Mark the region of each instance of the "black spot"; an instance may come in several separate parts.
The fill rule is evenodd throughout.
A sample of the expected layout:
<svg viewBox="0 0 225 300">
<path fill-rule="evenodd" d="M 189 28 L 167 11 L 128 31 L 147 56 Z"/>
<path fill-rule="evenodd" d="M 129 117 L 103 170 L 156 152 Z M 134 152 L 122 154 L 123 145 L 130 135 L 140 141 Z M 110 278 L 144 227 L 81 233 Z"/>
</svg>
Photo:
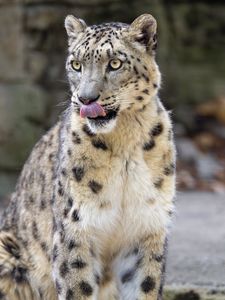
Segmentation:
<svg viewBox="0 0 225 300">
<path fill-rule="evenodd" d="M 34 197 L 33 196 L 29 196 L 29 201 L 32 205 L 34 202 Z"/>
<path fill-rule="evenodd" d="M 21 255 L 20 256 L 20 251 L 19 247 L 15 241 L 9 237 L 8 237 L 2 241 L 4 249 L 10 254 L 16 258 L 16 259 L 20 259 Z"/>
<path fill-rule="evenodd" d="M 153 290 L 154 290 L 155 286 L 156 285 L 154 280 L 149 276 L 147 276 L 141 284 L 141 288 L 144 293 L 148 293 Z"/>
<path fill-rule="evenodd" d="M 67 153 L 70 157 L 72 153 L 72 152 L 70 148 L 69 150 L 68 148 Z"/>
<path fill-rule="evenodd" d="M 150 141 L 144 144 L 143 149 L 143 150 L 148 151 L 154 148 L 155 146 L 155 141 L 154 140 L 150 140 Z"/>
<path fill-rule="evenodd" d="M 40 204 L 40 209 L 43 210 L 46 208 L 46 203 L 45 199 L 42 198 Z"/>
<path fill-rule="evenodd" d="M 54 153 L 50 153 L 48 157 L 50 162 L 51 160 L 52 162 L 53 156 L 54 158 Z"/>
<path fill-rule="evenodd" d="M 26 281 L 27 279 L 26 277 L 27 273 L 27 269 L 22 267 L 15 267 L 12 272 L 12 276 L 17 283 L 22 283 Z"/>
<path fill-rule="evenodd" d="M 65 230 L 64 225 L 61 221 L 59 224 L 59 229 L 60 239 L 61 243 L 64 243 L 65 237 Z"/>
<path fill-rule="evenodd" d="M 58 255 L 58 246 L 56 245 L 54 245 L 52 255 L 53 262 L 57 259 Z"/>
<path fill-rule="evenodd" d="M 168 210 L 168 214 L 171 218 L 173 215 L 173 211 L 171 209 L 169 212 Z"/>
<path fill-rule="evenodd" d="M 64 177 L 67 175 L 67 172 L 65 168 L 63 168 L 61 172 Z"/>
<path fill-rule="evenodd" d="M 145 99 L 141 96 L 137 96 L 136 99 L 136 100 L 141 101 Z"/>
<path fill-rule="evenodd" d="M 79 258 L 75 259 L 75 260 L 71 262 L 71 267 L 74 268 L 78 269 L 82 269 L 86 267 L 87 263 L 82 260 L 81 258 Z"/>
<path fill-rule="evenodd" d="M 73 174 L 77 182 L 80 182 L 84 176 L 84 168 L 80 167 L 74 167 L 73 170 L 72 168 Z"/>
<path fill-rule="evenodd" d="M 68 199 L 68 208 L 72 208 L 73 202 L 73 200 L 70 196 Z"/>
<path fill-rule="evenodd" d="M 58 193 L 61 197 L 62 195 L 63 197 L 64 191 L 62 187 L 59 187 L 58 189 Z"/>
<path fill-rule="evenodd" d="M 48 247 L 46 243 L 47 242 L 41 242 L 40 245 L 43 251 L 46 252 L 48 251 Z"/>
<path fill-rule="evenodd" d="M 175 167 L 174 163 L 171 163 L 169 166 L 165 167 L 164 172 L 165 175 L 170 176 L 168 175 L 173 175 L 175 171 Z"/>
<path fill-rule="evenodd" d="M 145 111 L 146 107 L 146 105 L 143 105 L 143 107 L 137 111 L 141 112 Z"/>
<path fill-rule="evenodd" d="M 136 67 L 134 65 L 133 69 L 136 75 L 140 74 L 139 73 Z"/>
<path fill-rule="evenodd" d="M 81 139 L 79 135 L 78 136 L 78 132 L 77 134 L 74 130 L 72 133 L 72 141 L 76 144 L 80 144 L 81 143 Z"/>
<path fill-rule="evenodd" d="M 51 197 L 50 201 L 50 205 L 53 205 L 55 202 L 55 194 Z"/>
<path fill-rule="evenodd" d="M 95 274 L 95 281 L 98 286 L 100 283 L 100 276 L 97 274 Z"/>
<path fill-rule="evenodd" d="M 154 182 L 155 187 L 157 188 L 161 188 L 163 183 L 163 178 L 159 178 L 156 182 Z"/>
<path fill-rule="evenodd" d="M 147 76 L 144 74 L 142 74 L 142 76 L 148 84 L 150 80 L 149 80 L 148 76 Z"/>
<path fill-rule="evenodd" d="M 92 181 L 89 181 L 88 185 L 91 190 L 92 190 L 92 192 L 96 194 L 101 190 L 103 186 L 94 180 L 90 180 Z"/>
<path fill-rule="evenodd" d="M 33 221 L 32 224 L 32 234 L 34 239 L 37 240 L 39 239 L 39 235 L 37 225 L 35 221 Z"/>
<path fill-rule="evenodd" d="M 73 293 L 72 289 L 68 289 L 66 293 L 66 300 L 72 300 L 73 298 L 74 293 Z"/>
<path fill-rule="evenodd" d="M 162 262 L 164 256 L 159 254 L 154 254 L 152 258 L 158 262 Z"/>
<path fill-rule="evenodd" d="M 56 279 L 55 286 L 56 284 L 56 289 L 58 294 L 61 294 L 62 288 L 58 281 Z"/>
<path fill-rule="evenodd" d="M 148 89 L 144 89 L 142 92 L 145 94 L 149 95 L 149 90 Z"/>
<path fill-rule="evenodd" d="M 98 139 L 99 140 L 92 140 L 92 144 L 95 148 L 104 150 L 104 151 L 108 150 L 108 148 L 106 144 L 102 140 Z"/>
<path fill-rule="evenodd" d="M 60 266 L 59 270 L 61 277 L 65 277 L 65 275 L 69 272 L 68 265 L 66 261 L 64 261 Z"/>
<path fill-rule="evenodd" d="M 155 83 L 153 83 L 153 87 L 156 88 L 159 86 Z"/>
<path fill-rule="evenodd" d="M 79 246 L 75 241 L 76 240 L 70 240 L 68 246 L 68 250 L 70 251 L 75 248 Z"/>
<path fill-rule="evenodd" d="M 80 220 L 79 213 L 77 209 L 74 209 L 73 213 L 72 214 L 72 219 L 75 223 L 76 222 Z"/>
<path fill-rule="evenodd" d="M 95 136 L 95 135 L 89 128 L 87 124 L 84 124 L 83 126 L 83 130 L 87 135 L 91 137 Z"/>
<path fill-rule="evenodd" d="M 110 49 L 107 49 L 106 51 L 108 59 L 109 58 L 111 57 L 110 53 Z"/>
<path fill-rule="evenodd" d="M 136 270 L 134 269 L 130 270 L 129 270 L 122 275 L 121 280 L 121 281 L 123 284 L 132 280 L 134 276 Z"/>
<path fill-rule="evenodd" d="M 158 123 L 151 131 L 151 135 L 153 136 L 157 136 L 161 134 L 163 130 L 163 126 L 162 123 Z"/>
<path fill-rule="evenodd" d="M 67 218 L 69 210 L 70 209 L 66 208 L 63 210 L 63 214 L 64 218 Z"/>
<path fill-rule="evenodd" d="M 62 183 L 59 179 L 58 183 L 59 187 L 62 187 Z"/>
<path fill-rule="evenodd" d="M 87 296 L 91 296 L 93 292 L 93 289 L 89 283 L 85 281 L 81 281 L 79 287 L 80 285 L 80 289 L 83 295 Z"/>
</svg>

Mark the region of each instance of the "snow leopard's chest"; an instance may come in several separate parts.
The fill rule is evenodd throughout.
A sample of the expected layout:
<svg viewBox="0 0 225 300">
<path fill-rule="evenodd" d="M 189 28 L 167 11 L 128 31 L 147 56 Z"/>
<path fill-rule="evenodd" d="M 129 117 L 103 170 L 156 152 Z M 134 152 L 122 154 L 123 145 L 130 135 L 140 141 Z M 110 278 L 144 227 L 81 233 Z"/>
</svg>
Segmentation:
<svg viewBox="0 0 225 300">
<path fill-rule="evenodd" d="M 104 246 L 108 243 L 112 244 L 116 244 L 115 248 L 119 245 L 124 243 L 126 244 L 137 239 L 146 233 L 154 230 L 162 225 L 163 211 L 157 198 L 157 193 L 154 187 L 151 171 L 141 155 L 139 154 L 128 159 L 118 159 L 112 160 L 110 165 L 104 169 L 104 174 L 102 178 L 104 182 L 102 190 L 98 195 L 94 195 L 91 201 L 87 200 L 80 208 L 82 224 L 85 228 L 89 228 L 93 233 L 93 238 L 98 239 Z M 98 204 L 103 202 L 103 206 Z"/>
</svg>

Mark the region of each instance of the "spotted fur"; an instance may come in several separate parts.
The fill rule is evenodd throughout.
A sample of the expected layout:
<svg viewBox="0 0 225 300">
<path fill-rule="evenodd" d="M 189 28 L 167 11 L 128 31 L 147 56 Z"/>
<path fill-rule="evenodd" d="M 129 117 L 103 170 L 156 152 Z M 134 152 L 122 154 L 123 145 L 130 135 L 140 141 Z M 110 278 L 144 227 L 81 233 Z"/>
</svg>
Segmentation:
<svg viewBox="0 0 225 300">
<path fill-rule="evenodd" d="M 60 120 L 36 145 L 24 167 L 1 224 L 0 239 L 0 298 L 8 300 L 75 300 L 84 299 L 103 300 L 110 299 L 119 300 L 156 300 L 161 298 L 165 267 L 165 243 L 172 212 L 175 189 L 175 153 L 172 135 L 172 125 L 168 114 L 157 95 L 160 84 L 160 73 L 155 61 L 156 39 L 156 20 L 148 14 L 139 17 L 130 25 L 119 23 L 109 23 L 87 27 L 84 21 L 68 16 L 65 23 L 68 35 L 69 49 L 66 67 L 72 95 L 71 104 Z M 107 115 L 94 118 L 80 118 L 79 113 L 83 99 L 97 101 L 104 109 Z M 113 71 L 109 62 L 113 59 L 120 59 L 120 67 Z M 77 72 L 73 68 L 73 60 L 78 62 Z"/>
</svg>

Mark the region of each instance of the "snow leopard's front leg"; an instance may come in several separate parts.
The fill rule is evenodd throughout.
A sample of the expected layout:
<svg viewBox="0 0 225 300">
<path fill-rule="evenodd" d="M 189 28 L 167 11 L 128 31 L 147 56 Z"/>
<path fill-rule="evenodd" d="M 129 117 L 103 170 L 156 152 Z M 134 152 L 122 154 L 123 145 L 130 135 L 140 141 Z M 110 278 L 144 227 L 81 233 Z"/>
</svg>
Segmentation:
<svg viewBox="0 0 225 300">
<path fill-rule="evenodd" d="M 117 259 L 115 266 L 119 285 L 120 297 L 121 300 L 161 300 L 165 266 L 166 239 L 164 233 L 150 234 L 139 240 L 139 242 L 127 251 L 123 251 Z"/>
<path fill-rule="evenodd" d="M 165 236 L 163 232 L 159 234 L 151 234 L 143 240 L 141 244 L 140 249 L 143 253 L 143 261 L 141 265 L 140 287 L 138 295 L 138 300 L 161 300 L 164 281 L 165 272 L 166 250 L 167 244 Z"/>
<path fill-rule="evenodd" d="M 53 249 L 52 253 L 53 269 L 53 276 L 59 300 L 83 300 L 88 299 L 97 300 L 98 288 L 100 277 L 100 269 L 96 250 L 87 232 L 80 230 L 78 223 L 79 223 L 79 214 L 76 209 L 72 209 L 70 217 L 72 224 L 58 219 L 55 225 L 55 232 L 53 238 Z"/>
</svg>

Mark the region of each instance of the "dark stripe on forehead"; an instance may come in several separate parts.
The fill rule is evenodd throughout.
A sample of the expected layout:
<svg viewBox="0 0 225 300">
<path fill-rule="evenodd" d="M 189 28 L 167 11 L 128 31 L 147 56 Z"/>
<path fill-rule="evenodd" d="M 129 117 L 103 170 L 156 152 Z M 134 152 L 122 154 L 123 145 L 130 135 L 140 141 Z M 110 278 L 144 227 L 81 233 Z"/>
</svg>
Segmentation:
<svg viewBox="0 0 225 300">
<path fill-rule="evenodd" d="M 106 50 L 107 56 L 109 59 L 111 56 L 110 49 L 108 49 Z"/>
<path fill-rule="evenodd" d="M 79 60 L 81 50 L 79 49 L 78 48 L 77 55 L 77 59 Z"/>
<path fill-rule="evenodd" d="M 111 41 L 109 41 L 110 46 L 111 44 L 112 49 L 114 49 L 114 47 Z"/>
</svg>

